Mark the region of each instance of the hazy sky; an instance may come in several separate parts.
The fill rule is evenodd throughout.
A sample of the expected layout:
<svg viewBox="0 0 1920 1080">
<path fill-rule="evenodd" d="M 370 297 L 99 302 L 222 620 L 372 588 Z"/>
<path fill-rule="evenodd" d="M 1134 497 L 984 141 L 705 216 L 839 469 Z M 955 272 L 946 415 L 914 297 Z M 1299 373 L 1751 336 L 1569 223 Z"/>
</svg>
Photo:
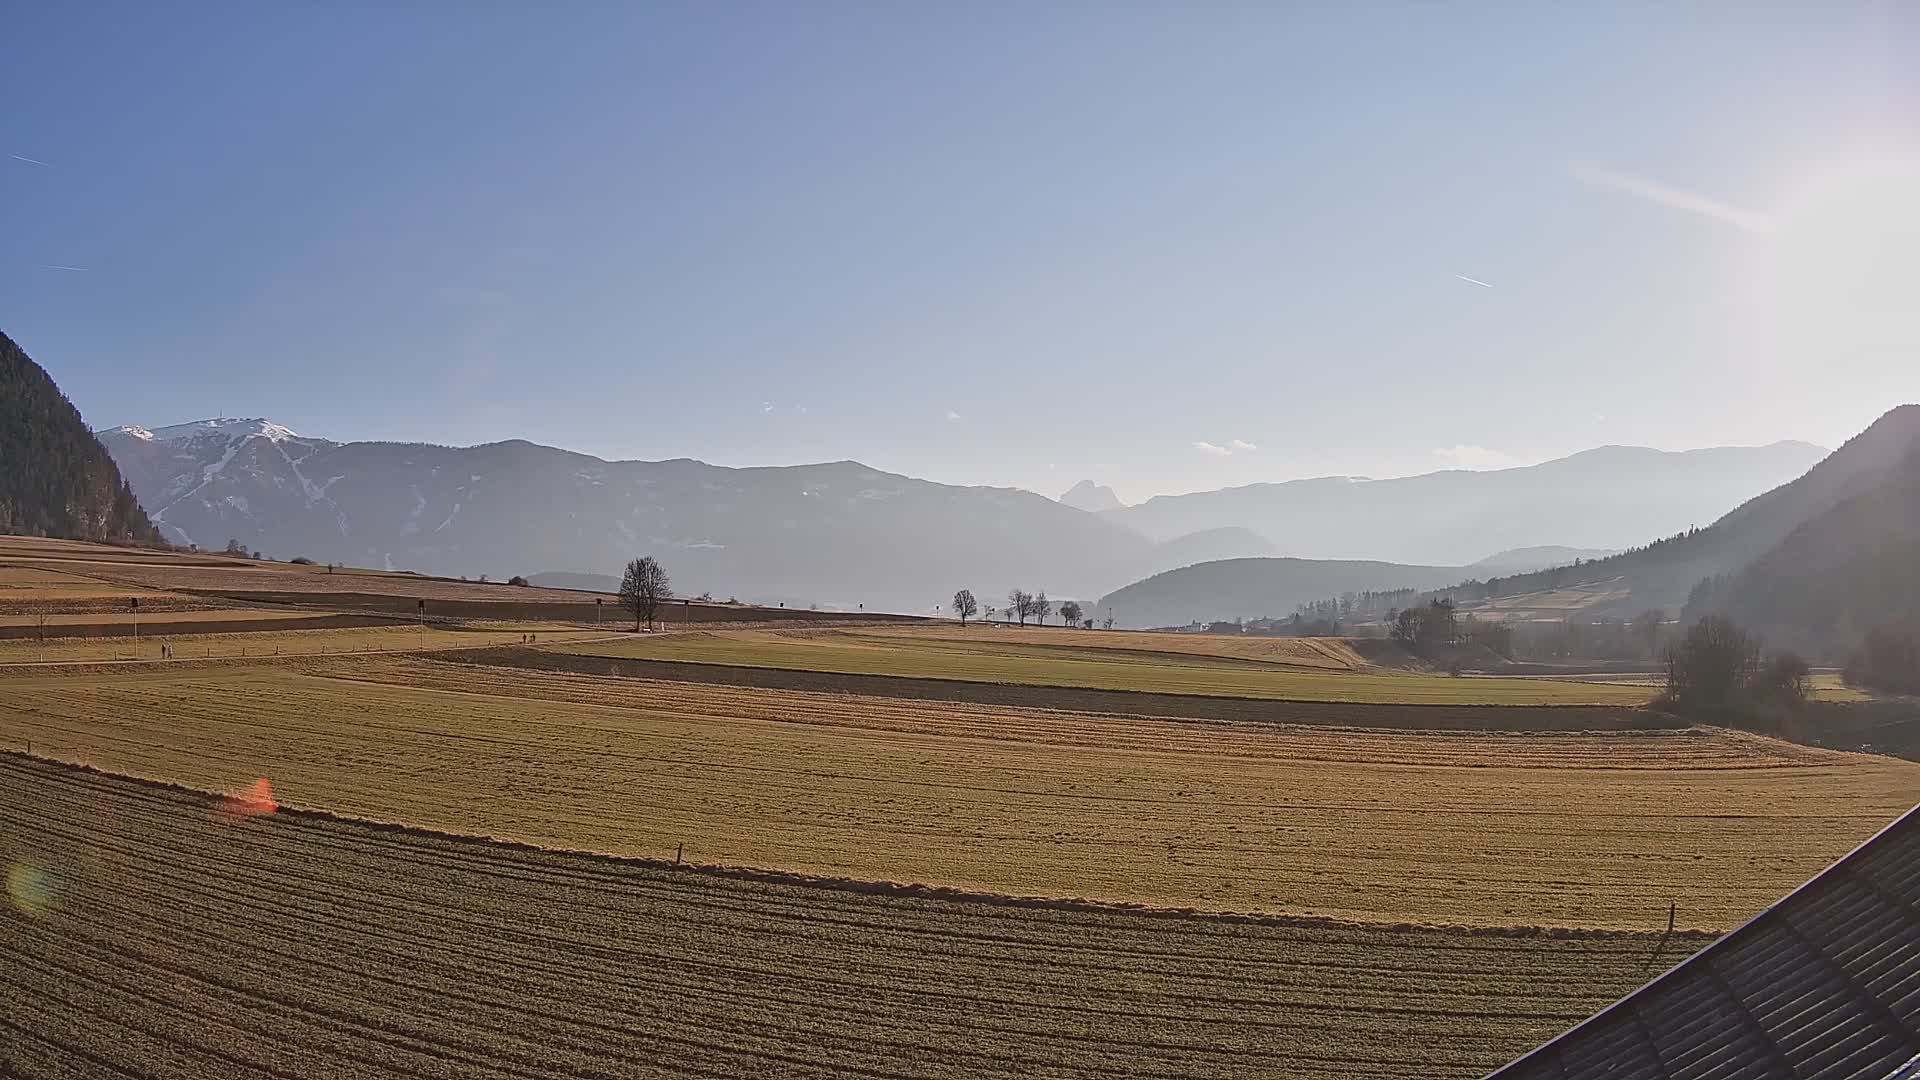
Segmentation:
<svg viewBox="0 0 1920 1080">
<path fill-rule="evenodd" d="M 1607 442 L 1679 447 L 1801 438 L 1834 446 L 1920 385 L 1920 4 L 1124 4 L 466 4 L 9 3 L 0 90 L 0 320 L 98 426 L 262 414 L 314 435 L 465 443 L 520 437 L 603 455 L 756 464 L 846 458 L 945 481 L 1017 484 L 1055 494 L 1083 476 L 1115 485 L 1124 497 L 1333 472 L 1382 475 L 1540 459 Z"/>
</svg>

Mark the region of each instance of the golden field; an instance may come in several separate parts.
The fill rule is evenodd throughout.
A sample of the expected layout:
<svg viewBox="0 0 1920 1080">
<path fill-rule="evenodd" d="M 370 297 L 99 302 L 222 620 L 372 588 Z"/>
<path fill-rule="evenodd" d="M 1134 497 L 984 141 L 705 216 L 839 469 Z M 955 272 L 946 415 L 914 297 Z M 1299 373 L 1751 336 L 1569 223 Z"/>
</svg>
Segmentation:
<svg viewBox="0 0 1920 1080">
<path fill-rule="evenodd" d="M 959 631 L 860 627 L 829 631 L 721 630 L 638 636 L 568 646 L 565 651 L 586 655 L 885 676 L 1279 700 L 1407 704 L 1596 705 L 1637 706 L 1650 701 L 1655 691 L 1643 686 L 1523 678 L 1461 678 L 1373 668 L 1343 660 L 1335 645 L 1284 639 L 1252 640 L 1115 633 L 1130 642 L 1164 640 L 1172 649 L 1124 648 L 1085 639 L 1106 637 L 1106 632 L 982 627 Z M 1217 650 L 1297 649 L 1298 663 Z"/>
<path fill-rule="evenodd" d="M 252 807 L 0 754 L 0 866 L 8 870 L 11 903 L 0 902 L 0 1044 L 11 1066 L 30 1076 L 437 1078 L 862 1076 L 904 1080 L 1102 1076 L 1159 1080 L 1480 1075 L 1630 989 L 1656 945 L 1653 935 L 1541 936 L 1176 917 L 826 888 L 485 844 Z M 1698 938 L 1669 943 L 1669 957 L 1699 946 Z"/>
<path fill-rule="evenodd" d="M 1722 730 L 1587 734 L 1387 732 L 1189 722 L 596 677 L 381 657 L 113 674 L 7 676 L 0 687 L 9 706 L 3 738 L 36 754 L 221 791 L 267 776 L 289 804 L 557 847 L 661 857 L 683 843 L 689 860 L 849 878 L 930 882 L 998 893 L 1395 922 L 1641 928 L 1660 921 L 1675 901 L 1683 927 L 1726 928 L 1752 915 L 1911 804 L 1920 786 L 1920 763 L 1818 750 Z"/>
</svg>

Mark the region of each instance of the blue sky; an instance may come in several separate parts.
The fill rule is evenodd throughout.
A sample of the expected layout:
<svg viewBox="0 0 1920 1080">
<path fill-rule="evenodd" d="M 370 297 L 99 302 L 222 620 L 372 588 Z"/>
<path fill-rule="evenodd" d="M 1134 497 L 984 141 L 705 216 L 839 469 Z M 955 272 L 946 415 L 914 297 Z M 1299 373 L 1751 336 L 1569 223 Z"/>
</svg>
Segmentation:
<svg viewBox="0 0 1920 1080">
<path fill-rule="evenodd" d="M 263 414 L 311 435 L 465 443 L 520 437 L 603 455 L 759 464 L 847 458 L 940 480 L 1061 490 L 1085 476 L 1129 497 L 1323 473 L 1382 475 L 1535 460 L 1609 442 L 1679 447 L 1803 438 L 1832 446 L 1920 388 L 1920 15 L 1912 5 L 1115 4 L 420 4 L 16 4 L 9 8 L 0 120 L 0 325 L 48 368 L 95 426 Z"/>
</svg>

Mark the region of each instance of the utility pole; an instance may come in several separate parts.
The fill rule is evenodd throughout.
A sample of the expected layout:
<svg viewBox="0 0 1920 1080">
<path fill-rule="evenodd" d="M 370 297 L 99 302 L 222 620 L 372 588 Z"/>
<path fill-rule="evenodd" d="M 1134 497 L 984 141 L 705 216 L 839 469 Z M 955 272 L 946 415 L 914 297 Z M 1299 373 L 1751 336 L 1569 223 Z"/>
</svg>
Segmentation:
<svg viewBox="0 0 1920 1080">
<path fill-rule="evenodd" d="M 603 602 L 602 598 L 595 598 L 596 622 L 596 626 L 599 626 L 601 622 L 601 615 Z"/>
<path fill-rule="evenodd" d="M 133 635 L 134 642 L 137 647 L 138 641 L 138 621 L 139 597 L 131 597 L 130 602 L 132 615 Z"/>
<path fill-rule="evenodd" d="M 422 640 L 424 643 L 424 615 L 426 604 L 425 598 L 419 598 L 417 602 L 418 617 Z"/>
</svg>

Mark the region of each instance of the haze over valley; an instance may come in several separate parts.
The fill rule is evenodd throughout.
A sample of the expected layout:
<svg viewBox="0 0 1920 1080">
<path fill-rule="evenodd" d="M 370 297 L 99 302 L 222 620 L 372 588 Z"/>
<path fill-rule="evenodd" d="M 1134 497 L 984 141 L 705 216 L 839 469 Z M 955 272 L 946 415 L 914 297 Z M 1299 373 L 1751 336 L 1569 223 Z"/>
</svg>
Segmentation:
<svg viewBox="0 0 1920 1080">
<path fill-rule="evenodd" d="M 1198 4 L 149 3 L 73 0 L 6 7 L 0 138 L 0 1080 L 1920 1080 L 1920 75 L 1920 5 L 1861 0 L 1740 5 Z"/>
<path fill-rule="evenodd" d="M 461 448 L 399 443 L 337 443 L 256 419 L 108 429 L 100 437 L 158 526 L 171 541 L 215 550 L 236 539 L 246 550 L 452 576 L 571 575 L 553 580 L 612 589 L 617 568 L 636 553 L 653 554 L 693 593 L 846 610 L 929 611 L 962 584 L 996 599 L 1012 587 L 1045 588 L 1057 597 L 1094 601 L 1139 578 L 1218 559 L 1328 554 L 1414 565 L 1307 576 L 1293 593 L 1252 595 L 1276 606 L 1253 610 L 1199 609 L 1203 618 L 1289 614 L 1294 603 L 1351 588 L 1429 587 L 1483 572 L 1469 565 L 1511 551 L 1500 570 L 1529 570 L 1627 546 L 1699 523 L 1806 470 L 1823 452 L 1803 442 L 1675 453 L 1608 447 L 1537 466 L 1484 472 L 1452 471 L 1380 482 L 1340 477 L 1167 497 L 1094 511 L 1015 489 L 940 485 L 847 462 L 737 469 L 691 461 L 613 462 L 519 441 Z M 1161 609 L 1119 607 L 1125 626 L 1163 625 Z"/>
</svg>

